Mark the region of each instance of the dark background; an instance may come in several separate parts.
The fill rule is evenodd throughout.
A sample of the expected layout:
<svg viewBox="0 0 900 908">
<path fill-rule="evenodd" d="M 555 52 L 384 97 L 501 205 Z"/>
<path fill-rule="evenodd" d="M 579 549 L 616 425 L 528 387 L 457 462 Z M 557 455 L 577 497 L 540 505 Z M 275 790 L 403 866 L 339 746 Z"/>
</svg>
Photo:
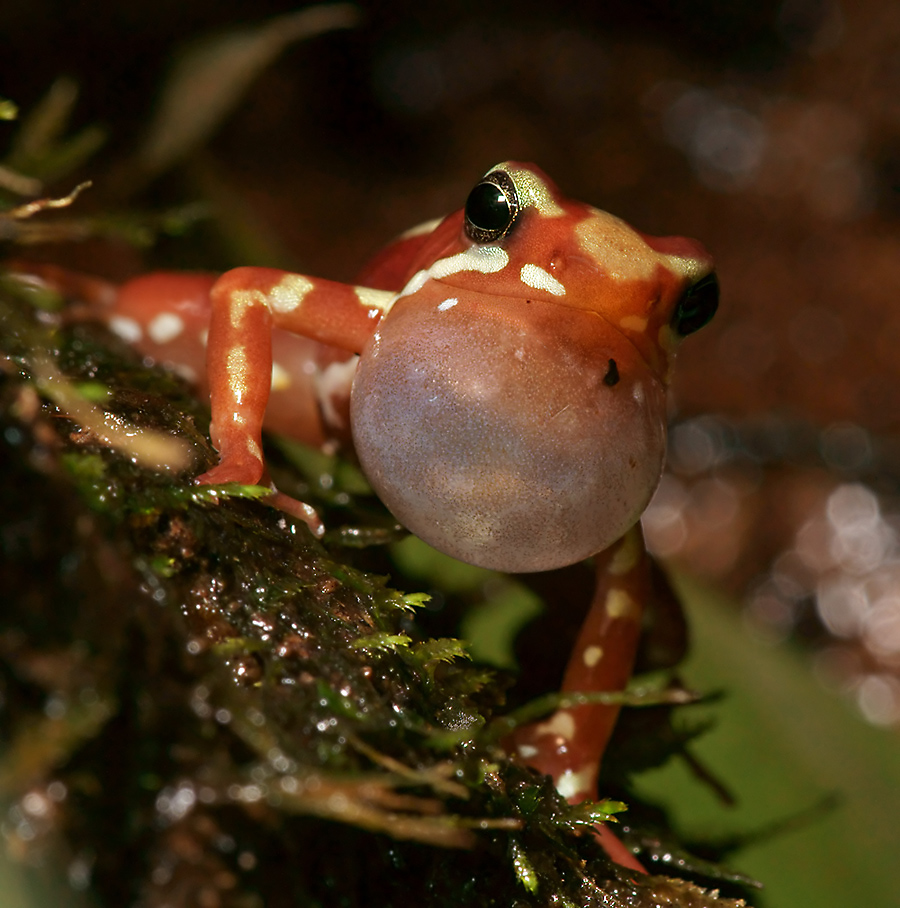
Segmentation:
<svg viewBox="0 0 900 908">
<path fill-rule="evenodd" d="M 152 266 L 219 268 L 269 259 L 311 274 L 346 280 L 386 241 L 408 226 L 459 207 L 475 177 L 508 157 L 537 162 L 570 194 L 612 211 L 649 233 L 697 236 L 716 255 L 724 294 L 716 322 L 685 345 L 674 386 L 672 467 L 647 525 L 651 545 L 672 563 L 738 594 L 743 604 L 744 632 L 759 640 L 805 647 L 817 674 L 874 725 L 895 729 L 900 720 L 900 588 L 897 545 L 900 405 L 900 7 L 888 0 L 755 2 L 451 3 L 362 3 L 359 25 L 291 46 L 259 76 L 223 127 L 191 158 L 149 182 L 129 168 L 178 52 L 205 34 L 255 23 L 295 7 L 282 3 L 201 2 L 0 4 L 0 91 L 27 112 L 60 74 L 73 78 L 81 89 L 71 126 L 103 125 L 109 140 L 82 171 L 96 183 L 83 203 L 89 211 L 124 205 L 154 209 L 212 198 L 221 224 L 200 226 L 190 239 L 163 238 L 151 249 L 95 240 L 36 253 L 118 279 Z M 250 240 L 228 224 L 249 224 Z M 0 123 L 0 145 L 15 126 Z M 67 193 L 72 180 L 51 189 Z"/>
</svg>

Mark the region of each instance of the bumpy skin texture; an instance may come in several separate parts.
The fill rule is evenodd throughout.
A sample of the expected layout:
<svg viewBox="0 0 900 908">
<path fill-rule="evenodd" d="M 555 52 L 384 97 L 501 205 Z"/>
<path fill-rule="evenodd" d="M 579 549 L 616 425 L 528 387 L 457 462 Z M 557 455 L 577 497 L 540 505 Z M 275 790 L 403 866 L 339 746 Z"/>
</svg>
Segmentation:
<svg viewBox="0 0 900 908">
<path fill-rule="evenodd" d="M 564 678 L 563 690 L 622 690 L 631 673 L 644 607 L 655 593 L 638 521 L 658 481 L 665 450 L 665 391 L 675 349 L 683 336 L 703 326 L 716 310 L 717 292 L 710 256 L 692 239 L 647 237 L 607 213 L 567 198 L 534 166 L 507 162 L 494 168 L 474 187 L 463 210 L 410 232 L 377 256 L 354 286 L 267 268 L 240 267 L 221 276 L 156 274 L 135 279 L 120 288 L 46 267 L 40 275 L 49 283 L 94 297 L 111 326 L 147 354 L 188 374 L 197 373 L 207 337 L 206 366 L 212 413 L 211 435 L 221 461 L 197 481 L 255 483 L 265 478 L 261 441 L 262 424 L 311 444 L 351 440 L 371 484 L 401 522 L 435 547 L 474 564 L 510 571 L 541 571 L 596 555 L 597 582 L 593 600 Z M 507 745 L 536 768 L 553 776 L 561 793 L 574 802 L 595 796 L 599 764 L 619 711 L 615 706 L 593 705 L 561 710 L 543 722 L 517 731 Z M 311 509 L 273 490 L 272 503 L 305 518 L 315 533 L 323 529 Z M 606 829 L 597 832 L 613 859 L 635 870 L 642 869 Z"/>
</svg>

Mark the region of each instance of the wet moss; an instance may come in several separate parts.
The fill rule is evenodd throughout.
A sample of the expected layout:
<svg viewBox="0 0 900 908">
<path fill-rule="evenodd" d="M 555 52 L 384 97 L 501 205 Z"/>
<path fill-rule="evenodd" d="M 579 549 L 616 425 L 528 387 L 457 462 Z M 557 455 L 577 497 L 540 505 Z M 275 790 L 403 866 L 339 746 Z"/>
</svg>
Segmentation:
<svg viewBox="0 0 900 908">
<path fill-rule="evenodd" d="M 402 593 L 384 573 L 390 564 L 382 543 L 398 537 L 392 521 L 348 466 L 342 491 L 313 481 L 322 466 L 271 452 L 292 491 L 301 490 L 336 530 L 319 543 L 303 524 L 265 505 L 256 488 L 199 489 L 190 478 L 215 459 L 206 436 L 208 416 L 179 379 L 145 364 L 97 325 L 67 325 L 9 277 L 2 285 L 0 391 L 4 493 L 0 513 L 4 607 L 0 613 L 0 732 L 7 743 L 0 766 L 0 787 L 22 822 L 7 827 L 7 838 L 25 853 L 52 839 L 101 905 L 542 905 L 621 906 L 738 904 L 691 883 L 659 877 L 634 879 L 608 860 L 585 827 L 621 808 L 615 802 L 574 809 L 560 799 L 549 782 L 505 755 L 499 743 L 510 675 L 473 663 L 459 640 L 425 635 L 418 621 L 429 601 L 416 580 Z M 687 867 L 707 883 L 721 874 L 714 864 Z M 617 748 L 639 764 L 626 723 Z M 608 782 L 629 795 L 625 770 Z M 28 813 L 36 798 L 50 806 L 42 815 Z M 668 728 L 668 710 L 660 707 L 657 725 Z"/>
</svg>

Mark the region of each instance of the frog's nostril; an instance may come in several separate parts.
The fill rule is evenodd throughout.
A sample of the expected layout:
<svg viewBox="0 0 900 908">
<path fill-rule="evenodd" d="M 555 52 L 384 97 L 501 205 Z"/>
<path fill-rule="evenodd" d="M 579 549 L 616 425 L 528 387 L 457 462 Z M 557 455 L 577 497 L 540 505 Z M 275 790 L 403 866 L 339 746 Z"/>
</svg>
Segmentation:
<svg viewBox="0 0 900 908">
<path fill-rule="evenodd" d="M 604 384 L 610 387 L 614 387 L 619 382 L 620 378 L 617 365 L 614 359 L 609 359 L 607 372 L 603 379 Z"/>
</svg>

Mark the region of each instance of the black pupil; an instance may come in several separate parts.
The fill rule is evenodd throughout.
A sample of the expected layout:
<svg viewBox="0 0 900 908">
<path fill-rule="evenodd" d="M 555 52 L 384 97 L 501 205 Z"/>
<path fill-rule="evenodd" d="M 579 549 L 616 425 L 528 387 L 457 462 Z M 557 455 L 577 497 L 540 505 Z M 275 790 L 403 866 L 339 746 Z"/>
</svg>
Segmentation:
<svg viewBox="0 0 900 908">
<path fill-rule="evenodd" d="M 468 196 L 465 209 L 467 219 L 476 227 L 484 231 L 502 233 L 509 225 L 511 212 L 509 202 L 504 192 L 496 184 L 489 182 L 484 182 L 477 185 Z"/>
<path fill-rule="evenodd" d="M 685 336 L 695 332 L 705 326 L 712 318 L 718 308 L 719 292 L 719 285 L 715 274 L 709 274 L 687 289 L 676 310 L 672 322 L 673 327 L 680 335 Z"/>
</svg>

